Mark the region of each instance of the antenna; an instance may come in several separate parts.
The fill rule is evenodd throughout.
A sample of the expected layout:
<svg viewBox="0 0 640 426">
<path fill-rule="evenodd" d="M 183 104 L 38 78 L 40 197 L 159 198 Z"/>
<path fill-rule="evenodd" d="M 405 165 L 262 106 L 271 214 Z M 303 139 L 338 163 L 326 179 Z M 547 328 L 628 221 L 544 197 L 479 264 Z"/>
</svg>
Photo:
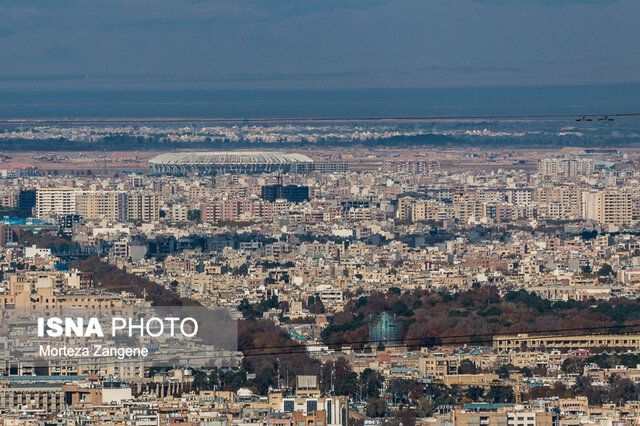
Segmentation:
<svg viewBox="0 0 640 426">
<path fill-rule="evenodd" d="M 103 149 L 103 177 L 106 176 L 107 172 L 107 164 L 106 149 Z"/>
<path fill-rule="evenodd" d="M 332 365 L 331 376 L 331 380 L 330 384 L 331 394 L 332 396 L 334 393 L 334 380 L 335 368 L 335 364 Z"/>
</svg>

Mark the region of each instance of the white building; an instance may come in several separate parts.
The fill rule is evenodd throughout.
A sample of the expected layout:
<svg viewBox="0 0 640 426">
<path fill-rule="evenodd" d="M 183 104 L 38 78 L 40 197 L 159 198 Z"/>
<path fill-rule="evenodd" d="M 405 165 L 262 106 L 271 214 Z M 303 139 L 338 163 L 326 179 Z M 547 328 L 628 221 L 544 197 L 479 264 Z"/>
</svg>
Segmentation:
<svg viewBox="0 0 640 426">
<path fill-rule="evenodd" d="M 36 192 L 36 200 L 35 213 L 37 218 L 42 219 L 52 218 L 59 215 L 77 214 L 77 197 L 83 191 L 78 188 L 38 188 Z"/>
</svg>

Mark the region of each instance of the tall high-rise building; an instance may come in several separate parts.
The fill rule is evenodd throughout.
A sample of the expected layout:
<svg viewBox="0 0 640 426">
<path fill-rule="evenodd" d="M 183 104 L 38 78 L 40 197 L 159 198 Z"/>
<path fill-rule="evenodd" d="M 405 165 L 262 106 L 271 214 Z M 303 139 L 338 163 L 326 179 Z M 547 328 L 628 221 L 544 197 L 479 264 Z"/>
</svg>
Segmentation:
<svg viewBox="0 0 640 426">
<path fill-rule="evenodd" d="M 77 210 L 76 205 L 77 201 L 77 197 L 82 191 L 78 188 L 37 188 L 36 195 L 35 216 L 40 219 L 45 218 L 52 218 L 59 215 L 76 214 Z"/>
<path fill-rule="evenodd" d="M 396 217 L 401 220 L 407 220 L 411 218 L 411 210 L 412 204 L 416 201 L 411 197 L 399 197 L 397 203 Z"/>
<path fill-rule="evenodd" d="M 13 227 L 7 224 L 0 223 L 0 246 L 3 246 L 9 243 L 16 241 L 15 234 Z"/>
<path fill-rule="evenodd" d="M 555 186 L 549 187 L 537 188 L 533 194 L 536 202 L 548 205 L 548 217 L 552 219 L 576 219 L 584 217 L 582 198 L 582 191 L 578 188 L 574 186 Z"/>
<path fill-rule="evenodd" d="M 35 207 L 36 203 L 36 189 L 21 189 L 18 194 L 18 208 L 22 210 L 27 210 L 31 211 Z"/>
<path fill-rule="evenodd" d="M 201 205 L 201 220 L 205 222 L 230 221 L 249 220 L 263 220 L 270 221 L 273 217 L 273 204 L 260 200 L 236 199 L 217 201 L 218 202 L 206 203 Z"/>
<path fill-rule="evenodd" d="M 280 184 L 270 185 L 261 187 L 261 199 L 274 203 L 276 199 L 285 199 L 288 201 L 297 203 L 309 200 L 309 187 L 307 186 L 288 185 L 284 186 Z"/>
<path fill-rule="evenodd" d="M 565 176 L 569 177 L 580 176 L 589 176 L 593 174 L 594 170 L 594 163 L 592 158 L 548 158 L 540 160 L 538 167 L 539 174 L 543 176 Z"/>
<path fill-rule="evenodd" d="M 128 218 L 128 198 L 127 194 L 123 192 L 101 191 L 94 191 L 80 194 L 77 198 L 77 213 L 87 219 L 99 219 L 103 218 L 108 220 L 117 221 L 126 221 Z"/>
<path fill-rule="evenodd" d="M 341 161 L 328 161 L 326 162 L 301 162 L 295 163 L 291 165 L 291 172 L 301 174 L 310 173 L 343 173 L 348 171 L 349 169 L 348 163 Z"/>
<path fill-rule="evenodd" d="M 159 220 L 159 214 L 160 210 L 159 205 L 159 198 L 157 194 L 136 192 L 128 194 L 128 219 L 133 221 L 150 222 L 155 222 Z"/>
<path fill-rule="evenodd" d="M 584 192 L 582 196 L 582 202 L 583 218 L 596 221 L 602 224 L 611 224 L 618 225 L 631 224 L 633 216 L 633 202 L 631 192 L 622 190 L 609 190 L 603 191 Z"/>
<path fill-rule="evenodd" d="M 174 204 L 171 208 L 171 220 L 174 222 L 186 222 L 188 219 L 188 212 L 189 210 L 187 206 L 185 205 L 178 204 Z"/>
</svg>

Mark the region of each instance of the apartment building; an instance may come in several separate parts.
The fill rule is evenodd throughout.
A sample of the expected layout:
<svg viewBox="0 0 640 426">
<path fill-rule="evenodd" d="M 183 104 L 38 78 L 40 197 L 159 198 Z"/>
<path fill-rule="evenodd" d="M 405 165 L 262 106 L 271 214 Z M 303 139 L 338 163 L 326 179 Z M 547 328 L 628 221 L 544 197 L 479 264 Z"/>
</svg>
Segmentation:
<svg viewBox="0 0 640 426">
<path fill-rule="evenodd" d="M 16 239 L 14 230 L 12 226 L 4 224 L 0 224 L 0 246 L 5 246 L 6 244 L 14 242 Z"/>
<path fill-rule="evenodd" d="M 554 416 L 551 412 L 528 410 L 515 411 L 514 407 L 486 404 L 465 404 L 465 408 L 453 410 L 452 419 L 452 424 L 455 426 L 479 425 L 498 426 L 551 426 L 555 424 L 554 420 Z M 487 410 L 493 411 L 484 411 L 485 405 Z"/>
<path fill-rule="evenodd" d="M 137 192 L 127 194 L 128 204 L 128 210 L 127 215 L 129 220 L 133 221 L 150 222 L 157 222 L 159 219 L 160 208 L 159 207 L 159 198 L 157 194 Z"/>
<path fill-rule="evenodd" d="M 39 383 L 25 382 L 27 383 L 9 383 L 9 381 L 5 384 L 0 384 L 0 406 L 21 408 L 24 410 L 43 410 L 46 412 L 59 412 L 63 410 L 66 404 L 64 391 L 61 384 L 48 384 L 45 386 Z"/>
<path fill-rule="evenodd" d="M 171 221 L 178 223 L 187 222 L 188 218 L 188 213 L 189 209 L 186 205 L 174 204 L 171 208 Z"/>
<path fill-rule="evenodd" d="M 591 176 L 594 172 L 594 161 L 590 158 L 549 158 L 543 159 L 538 163 L 538 173 L 543 176 L 563 176 L 567 177 L 584 176 Z"/>
<path fill-rule="evenodd" d="M 126 221 L 128 217 L 128 198 L 125 192 L 95 191 L 91 192 L 85 192 L 77 196 L 77 213 L 87 219 L 105 219 L 113 221 Z"/>
<path fill-rule="evenodd" d="M 423 353 L 419 360 L 419 370 L 422 376 L 427 376 L 441 379 L 449 375 L 453 375 L 458 374 L 459 360 L 457 357 L 447 356 L 443 353 Z"/>
<path fill-rule="evenodd" d="M 349 426 L 348 399 L 342 396 L 336 396 L 326 397 L 314 396 L 308 397 L 297 395 L 290 397 L 286 397 L 279 393 L 269 393 L 268 398 L 269 408 L 275 412 L 288 413 L 293 413 L 294 417 L 294 426 Z M 306 389 L 303 393 L 313 393 Z M 308 423 L 312 421 L 315 423 Z"/>
<path fill-rule="evenodd" d="M 583 218 L 596 221 L 602 224 L 624 225 L 633 223 L 633 202 L 632 195 L 629 191 L 619 190 L 611 190 L 607 191 L 594 191 L 584 192 L 582 196 L 582 202 Z"/>
<path fill-rule="evenodd" d="M 547 213 L 547 217 L 551 219 L 576 219 L 582 217 L 582 193 L 578 188 L 572 187 L 561 187 L 551 187 L 537 188 L 533 194 L 533 199 L 542 205 L 546 205 L 548 209 Z"/>
<path fill-rule="evenodd" d="M 77 214 L 77 197 L 81 194 L 82 190 L 78 188 L 38 188 L 36 194 L 35 216 L 39 219 L 47 219 L 62 215 Z"/>
<path fill-rule="evenodd" d="M 232 199 L 211 203 L 206 203 L 201 205 L 201 218 L 202 222 L 232 221 L 247 220 L 263 220 L 270 221 L 273 217 L 273 204 L 264 201 L 241 199 Z"/>
</svg>

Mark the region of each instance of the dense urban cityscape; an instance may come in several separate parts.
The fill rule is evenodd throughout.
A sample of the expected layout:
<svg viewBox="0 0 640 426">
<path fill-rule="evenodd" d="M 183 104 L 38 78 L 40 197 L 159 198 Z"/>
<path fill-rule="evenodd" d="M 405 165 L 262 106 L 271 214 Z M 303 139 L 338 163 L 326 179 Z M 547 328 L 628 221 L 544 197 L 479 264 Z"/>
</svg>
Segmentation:
<svg viewBox="0 0 640 426">
<path fill-rule="evenodd" d="M 19 0 L 0 0 L 0 426 L 640 426 L 640 12 L 639 0 Z"/>
<path fill-rule="evenodd" d="M 159 356 L 152 360 L 126 356 L 111 358 L 63 356 L 37 362 L 40 339 L 34 340 L 6 317 L 0 325 L 0 417 L 4 424 L 183 424 L 297 426 L 401 424 L 478 425 L 630 425 L 640 419 L 640 236 L 639 151 L 631 148 L 543 148 L 417 147 L 391 148 L 356 145 L 351 149 L 183 151 L 113 153 L 6 152 L 0 165 L 2 210 L 0 308 L 5 312 L 17 310 L 84 308 L 135 311 L 155 306 L 189 306 L 227 310 L 237 329 L 237 346 L 207 359 L 190 355 L 196 344 L 180 342 L 184 355 L 173 359 L 169 342 L 145 345 Z"/>
</svg>

